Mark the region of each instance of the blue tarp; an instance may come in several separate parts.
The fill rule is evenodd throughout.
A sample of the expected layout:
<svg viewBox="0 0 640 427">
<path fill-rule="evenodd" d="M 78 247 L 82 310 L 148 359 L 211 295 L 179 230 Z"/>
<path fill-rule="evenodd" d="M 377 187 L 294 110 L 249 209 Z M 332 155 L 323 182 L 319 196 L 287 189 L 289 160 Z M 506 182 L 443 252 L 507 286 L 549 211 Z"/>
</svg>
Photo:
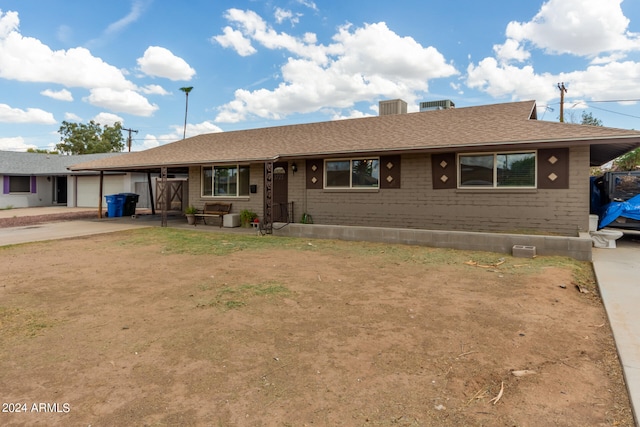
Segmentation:
<svg viewBox="0 0 640 427">
<path fill-rule="evenodd" d="M 603 207 L 599 228 L 605 227 L 613 222 L 619 217 L 623 217 L 640 221 L 640 194 L 639 194 L 623 202 L 612 202 Z"/>
</svg>

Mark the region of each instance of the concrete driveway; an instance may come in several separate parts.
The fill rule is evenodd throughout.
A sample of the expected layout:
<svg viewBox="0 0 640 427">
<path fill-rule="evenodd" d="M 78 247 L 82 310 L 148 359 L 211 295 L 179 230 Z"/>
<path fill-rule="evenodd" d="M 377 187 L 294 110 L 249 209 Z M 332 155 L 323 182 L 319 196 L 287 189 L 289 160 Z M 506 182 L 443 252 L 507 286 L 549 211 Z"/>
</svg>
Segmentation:
<svg viewBox="0 0 640 427">
<path fill-rule="evenodd" d="M 25 226 L 0 228 L 0 246 L 40 241 L 52 240 L 99 234 L 155 225 L 152 221 L 139 221 L 128 218 L 109 218 L 97 219 L 97 208 L 74 208 L 53 206 L 49 207 L 19 208 L 0 210 L 0 218 L 8 218 L 88 212 L 96 212 L 96 219 L 65 221 L 43 223 Z"/>
<path fill-rule="evenodd" d="M 627 232 L 623 238 L 617 241 L 617 249 L 593 249 L 593 265 L 601 295 L 613 333 L 620 360 L 622 365 L 636 423 L 639 426 L 640 406 L 640 233 L 634 232 Z"/>
<path fill-rule="evenodd" d="M 0 228 L 0 246 L 12 245 L 37 241 L 42 241 L 60 239 L 92 235 L 132 229 L 133 228 L 148 227 L 153 225 L 145 222 L 135 222 L 131 220 L 124 221 L 106 220 L 76 220 L 69 221 L 45 223 L 21 227 Z"/>
</svg>

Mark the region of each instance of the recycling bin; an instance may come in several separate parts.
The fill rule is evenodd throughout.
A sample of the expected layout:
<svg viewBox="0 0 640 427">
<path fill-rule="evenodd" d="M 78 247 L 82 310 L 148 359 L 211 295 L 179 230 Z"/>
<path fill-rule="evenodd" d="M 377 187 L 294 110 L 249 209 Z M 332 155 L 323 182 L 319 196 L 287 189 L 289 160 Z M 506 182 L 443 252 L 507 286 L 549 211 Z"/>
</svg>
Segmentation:
<svg viewBox="0 0 640 427">
<path fill-rule="evenodd" d="M 114 194 L 112 195 L 106 195 L 105 197 L 107 204 L 107 217 L 122 217 L 125 197 L 119 194 Z"/>
</svg>

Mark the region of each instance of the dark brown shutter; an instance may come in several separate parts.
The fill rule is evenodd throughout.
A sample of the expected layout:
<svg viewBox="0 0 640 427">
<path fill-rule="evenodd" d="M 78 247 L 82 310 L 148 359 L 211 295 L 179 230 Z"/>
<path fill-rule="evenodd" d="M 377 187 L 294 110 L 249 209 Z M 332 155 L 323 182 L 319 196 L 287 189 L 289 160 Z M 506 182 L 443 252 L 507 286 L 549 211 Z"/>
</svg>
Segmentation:
<svg viewBox="0 0 640 427">
<path fill-rule="evenodd" d="M 323 159 L 311 159 L 306 161 L 306 189 L 323 189 L 323 169 L 324 163 Z"/>
<path fill-rule="evenodd" d="M 569 189 L 569 154 L 570 150 L 567 148 L 554 148 L 552 149 L 543 149 L 538 151 L 538 158 L 537 160 L 538 166 L 537 187 L 541 189 Z"/>
<path fill-rule="evenodd" d="M 433 189 L 453 189 L 457 188 L 457 178 L 456 157 L 455 153 L 442 153 L 440 154 L 434 154 L 431 156 L 432 162 L 432 175 Z"/>
<path fill-rule="evenodd" d="M 381 189 L 394 189 L 401 188 L 401 156 L 397 155 L 398 156 L 382 156 L 380 159 L 379 168 L 380 172 L 379 183 Z"/>
</svg>

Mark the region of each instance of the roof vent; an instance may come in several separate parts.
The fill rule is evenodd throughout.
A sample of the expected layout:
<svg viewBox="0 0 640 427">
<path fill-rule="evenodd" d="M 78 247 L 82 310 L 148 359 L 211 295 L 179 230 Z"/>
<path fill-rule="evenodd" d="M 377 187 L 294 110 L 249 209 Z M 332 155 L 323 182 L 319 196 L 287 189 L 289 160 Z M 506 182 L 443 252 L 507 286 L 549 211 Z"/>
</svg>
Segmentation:
<svg viewBox="0 0 640 427">
<path fill-rule="evenodd" d="M 455 104 L 450 100 L 440 100 L 438 101 L 420 102 L 420 110 L 421 112 L 425 111 L 442 110 L 446 109 L 455 108 Z"/>
<path fill-rule="evenodd" d="M 407 103 L 399 98 L 394 100 L 387 100 L 379 102 L 379 115 L 381 116 L 385 115 L 406 114 L 407 112 Z"/>
</svg>

